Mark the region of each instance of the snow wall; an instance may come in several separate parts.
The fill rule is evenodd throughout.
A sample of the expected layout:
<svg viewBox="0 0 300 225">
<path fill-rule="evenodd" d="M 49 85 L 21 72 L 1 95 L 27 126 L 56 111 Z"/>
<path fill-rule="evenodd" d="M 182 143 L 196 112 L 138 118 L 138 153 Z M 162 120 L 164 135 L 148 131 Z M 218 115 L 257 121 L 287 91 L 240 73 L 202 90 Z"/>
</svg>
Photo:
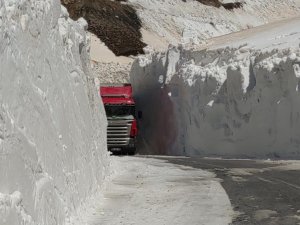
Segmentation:
<svg viewBox="0 0 300 225">
<path fill-rule="evenodd" d="M 258 49 L 248 48 L 243 45 L 237 48 L 223 48 L 207 50 L 186 50 L 181 47 L 172 47 L 165 53 L 152 53 L 135 61 L 132 68 L 131 77 L 138 110 L 143 112 L 143 118 L 139 120 L 141 153 L 182 155 L 267 158 L 265 157 L 300 158 L 300 54 L 298 41 L 297 48 L 273 49 L 264 52 Z M 271 39 L 265 38 L 268 43 Z"/>
<path fill-rule="evenodd" d="M 56 225 L 69 223 L 69 219 L 83 203 L 97 191 L 107 173 L 108 163 L 108 157 L 106 149 L 106 117 L 93 80 L 90 75 L 87 41 L 85 34 L 86 22 L 80 18 L 77 23 L 70 20 L 66 10 L 61 7 L 59 0 L 0 0 L 0 224 L 11 225 L 17 224 Z"/>
</svg>

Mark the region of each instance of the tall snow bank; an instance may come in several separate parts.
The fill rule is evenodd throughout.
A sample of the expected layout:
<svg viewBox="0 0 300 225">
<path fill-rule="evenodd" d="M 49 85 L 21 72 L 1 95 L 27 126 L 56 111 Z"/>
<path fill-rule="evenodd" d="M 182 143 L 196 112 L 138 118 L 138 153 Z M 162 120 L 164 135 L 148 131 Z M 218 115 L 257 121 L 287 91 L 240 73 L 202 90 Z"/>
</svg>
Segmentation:
<svg viewBox="0 0 300 225">
<path fill-rule="evenodd" d="M 143 152 L 189 155 L 240 157 L 281 157 L 300 158 L 300 52 L 299 48 L 300 38 L 299 28 L 300 20 L 288 21 L 283 25 L 270 29 L 266 27 L 259 32 L 254 29 L 249 36 L 249 32 L 241 33 L 237 39 L 227 36 L 232 43 L 230 47 L 225 47 L 228 43 L 222 46 L 219 40 L 214 40 L 215 44 L 207 49 L 197 50 L 186 50 L 180 47 L 176 48 L 171 48 L 165 53 L 153 53 L 136 61 L 133 66 L 131 77 L 139 110 L 143 111 L 143 117 L 140 122 L 143 148 Z"/>
<path fill-rule="evenodd" d="M 58 0 L 0 0 L 0 223 L 9 225 L 18 224 L 54 225 L 65 224 L 69 218 L 85 200 L 94 194 L 103 181 L 108 163 L 106 148 L 105 133 L 106 122 L 105 114 L 93 81 L 90 76 L 89 61 L 87 51 L 87 40 L 84 29 L 88 26 L 82 18 L 75 22 L 70 20 L 66 10 L 62 8 Z"/>
</svg>

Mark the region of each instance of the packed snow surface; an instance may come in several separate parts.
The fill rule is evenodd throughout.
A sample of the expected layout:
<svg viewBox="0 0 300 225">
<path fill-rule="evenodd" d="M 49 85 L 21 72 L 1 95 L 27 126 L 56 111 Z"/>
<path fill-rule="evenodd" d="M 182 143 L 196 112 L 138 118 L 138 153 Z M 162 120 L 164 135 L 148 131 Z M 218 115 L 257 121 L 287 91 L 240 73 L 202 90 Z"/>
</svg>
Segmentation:
<svg viewBox="0 0 300 225">
<path fill-rule="evenodd" d="M 135 225 L 160 225 L 164 224 L 181 225 L 185 224 L 192 225 L 226 225 L 230 223 L 233 215 L 233 211 L 228 197 L 220 182 L 213 173 L 189 167 L 172 165 L 161 160 L 150 158 L 124 157 L 114 157 L 112 160 L 112 167 L 115 172 L 110 183 L 106 186 L 102 196 L 98 199 L 94 199 L 99 203 L 85 220 L 81 220 L 78 225 L 86 224 L 91 225 L 95 225 L 99 224 L 104 225 L 130 224 Z"/>
<path fill-rule="evenodd" d="M 300 158 L 300 60 L 300 19 L 296 18 L 258 28 L 211 39 L 194 49 L 185 49 L 181 46 L 171 48 L 165 53 L 152 53 L 145 57 L 141 57 L 133 65 L 131 77 L 139 110 L 143 111 L 143 117 L 140 122 L 141 143 L 144 147 L 144 152 L 165 153 L 172 154 L 233 156 L 244 157 L 283 157 Z"/>
<path fill-rule="evenodd" d="M 0 0 L 0 224 L 7 225 L 21 224 L 26 225 L 54 225 L 65 224 L 81 205 L 98 190 L 104 179 L 108 164 L 106 145 L 106 123 L 105 114 L 90 73 L 85 32 L 87 25 L 85 21 L 80 19 L 76 22 L 70 20 L 66 9 L 62 8 L 58 0 Z"/>
</svg>

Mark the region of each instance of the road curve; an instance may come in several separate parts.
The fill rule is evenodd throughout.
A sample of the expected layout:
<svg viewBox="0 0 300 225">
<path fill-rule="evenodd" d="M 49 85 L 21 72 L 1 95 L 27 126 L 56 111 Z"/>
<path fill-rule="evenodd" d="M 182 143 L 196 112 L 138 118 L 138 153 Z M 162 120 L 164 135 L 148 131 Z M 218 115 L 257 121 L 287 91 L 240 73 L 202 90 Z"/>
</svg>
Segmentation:
<svg viewBox="0 0 300 225">
<path fill-rule="evenodd" d="M 300 224 L 300 170 L 300 161 L 280 161 L 248 160 L 235 160 L 217 159 L 201 158 L 197 157 L 193 158 L 185 157 L 187 158 L 165 158 L 172 164 L 183 165 L 201 169 L 215 173 L 219 179 L 222 179 L 222 185 L 226 191 L 235 210 L 235 217 L 232 222 L 232 225 L 295 225 Z"/>
<path fill-rule="evenodd" d="M 187 166 L 177 165 L 173 165 L 162 160 L 150 158 L 130 157 L 113 157 L 112 162 L 112 168 L 116 171 L 112 179 L 107 186 L 92 216 L 88 217 L 88 224 L 93 225 L 114 225 L 118 224 L 135 225 L 181 225 L 185 224 L 192 225 L 226 225 L 231 223 L 233 214 L 229 199 L 226 193 L 220 184 L 220 180 L 216 178 L 214 173 Z"/>
</svg>

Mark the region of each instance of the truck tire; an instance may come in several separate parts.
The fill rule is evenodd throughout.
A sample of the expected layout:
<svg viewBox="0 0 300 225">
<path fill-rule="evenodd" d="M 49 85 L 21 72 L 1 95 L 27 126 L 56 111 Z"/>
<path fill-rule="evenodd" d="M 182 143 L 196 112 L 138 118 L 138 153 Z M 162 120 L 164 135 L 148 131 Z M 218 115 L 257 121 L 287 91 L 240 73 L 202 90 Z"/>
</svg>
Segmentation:
<svg viewBox="0 0 300 225">
<path fill-rule="evenodd" d="M 135 155 L 136 151 L 136 147 L 132 147 L 127 149 L 127 154 L 130 155 Z"/>
</svg>

